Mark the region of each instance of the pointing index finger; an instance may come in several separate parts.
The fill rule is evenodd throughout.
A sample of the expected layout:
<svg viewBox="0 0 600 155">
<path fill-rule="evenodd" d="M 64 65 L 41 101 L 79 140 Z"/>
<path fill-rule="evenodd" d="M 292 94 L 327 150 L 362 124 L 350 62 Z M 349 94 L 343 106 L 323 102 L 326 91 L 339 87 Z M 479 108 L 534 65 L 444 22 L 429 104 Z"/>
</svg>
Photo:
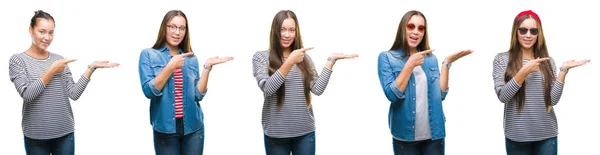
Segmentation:
<svg viewBox="0 0 600 155">
<path fill-rule="evenodd" d="M 548 57 L 544 57 L 546 58 L 539 58 L 533 61 L 540 62 L 550 60 L 550 58 Z"/>
<path fill-rule="evenodd" d="M 419 53 L 422 53 L 424 55 L 431 53 L 435 50 L 432 49 L 428 49 L 430 50 L 426 50 Z"/>
</svg>

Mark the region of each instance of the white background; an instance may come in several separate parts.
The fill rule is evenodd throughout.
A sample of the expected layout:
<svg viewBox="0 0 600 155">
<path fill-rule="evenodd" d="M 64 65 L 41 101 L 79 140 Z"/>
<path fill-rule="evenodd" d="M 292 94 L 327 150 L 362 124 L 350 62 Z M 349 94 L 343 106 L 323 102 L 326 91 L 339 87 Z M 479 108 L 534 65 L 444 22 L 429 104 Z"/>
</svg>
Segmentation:
<svg viewBox="0 0 600 155">
<path fill-rule="evenodd" d="M 154 44 L 161 20 L 166 12 L 178 8 L 187 14 L 193 48 L 201 63 L 209 56 L 234 56 L 235 60 L 214 67 L 210 77 L 208 94 L 201 103 L 205 114 L 205 154 L 264 154 L 264 147 L 261 121 L 262 94 L 252 74 L 252 56 L 256 51 L 268 49 L 270 25 L 274 15 L 281 9 L 291 9 L 297 14 L 305 46 L 316 48 L 309 53 L 320 71 L 331 51 L 360 54 L 358 59 L 338 61 L 326 92 L 313 99 L 316 120 L 317 154 L 392 154 L 392 140 L 387 122 L 389 103 L 383 94 L 377 75 L 377 55 L 391 47 L 400 20 L 404 13 L 413 9 L 423 11 L 428 21 L 430 43 L 440 61 L 449 54 L 464 49 L 474 49 L 474 53 L 456 62 L 451 69 L 450 92 L 443 104 L 447 120 L 446 154 L 505 154 L 503 127 L 503 106 L 494 93 L 492 75 L 492 61 L 496 53 L 508 50 L 513 19 L 520 11 L 531 9 L 537 12 L 542 20 L 550 54 L 560 66 L 564 60 L 590 58 L 593 62 L 569 72 L 562 97 L 555 109 L 559 123 L 558 154 L 597 154 L 598 126 L 598 101 L 592 96 L 597 94 L 598 51 L 596 47 L 600 24 L 595 19 L 599 12 L 593 1 L 573 0 L 563 3 L 538 0 L 464 1 L 379 1 L 373 0 L 358 2 L 313 0 L 281 1 L 272 0 L 175 1 L 55 1 L 29 0 L 24 1 L 3 1 L 0 6 L 1 34 L 0 70 L 2 102 L 0 110 L 0 150 L 5 154 L 25 154 L 21 124 L 22 101 L 8 77 L 8 61 L 11 55 L 25 51 L 30 45 L 29 22 L 35 10 L 41 9 L 56 17 L 55 38 L 48 50 L 77 60 L 69 65 L 76 81 L 92 60 L 109 60 L 121 63 L 119 68 L 97 70 L 81 99 L 72 102 L 76 123 L 76 154 L 154 154 L 152 132 L 149 122 L 149 101 L 142 93 L 137 70 L 139 53 Z"/>
</svg>

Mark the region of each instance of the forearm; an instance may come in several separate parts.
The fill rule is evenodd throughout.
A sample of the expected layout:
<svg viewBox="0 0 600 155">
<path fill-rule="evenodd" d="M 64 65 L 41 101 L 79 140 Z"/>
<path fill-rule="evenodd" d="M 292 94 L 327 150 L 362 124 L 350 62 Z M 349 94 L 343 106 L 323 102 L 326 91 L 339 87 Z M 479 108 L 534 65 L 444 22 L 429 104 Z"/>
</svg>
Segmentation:
<svg viewBox="0 0 600 155">
<path fill-rule="evenodd" d="M 405 65 L 404 67 L 397 78 L 395 79 L 395 83 L 398 87 L 400 91 L 404 92 L 408 83 L 408 79 L 409 80 L 411 75 L 414 68 L 415 67 L 410 67 L 409 65 Z"/>
<path fill-rule="evenodd" d="M 203 94 L 205 93 L 207 89 L 207 85 L 210 73 L 211 72 L 207 69 L 203 69 L 201 77 L 198 84 L 198 88 L 197 88 L 199 92 Z"/>
<path fill-rule="evenodd" d="M 442 66 L 440 78 L 440 87 L 442 91 L 446 91 L 447 90 L 449 86 L 448 87 L 449 77 L 449 70 L 446 66 Z"/>
<path fill-rule="evenodd" d="M 47 85 L 50 81 L 54 75 L 56 73 L 50 69 L 49 69 L 39 77 L 41 78 L 44 85 L 44 86 L 48 86 Z"/>
<path fill-rule="evenodd" d="M 288 76 L 287 75 L 293 66 L 295 64 L 291 61 L 285 61 L 281 66 L 279 69 L 279 70 L 281 74 L 284 78 Z"/>
<path fill-rule="evenodd" d="M 326 68 L 330 70 L 332 70 L 332 69 L 334 65 L 334 63 L 330 61 L 327 61 L 325 67 Z"/>
<path fill-rule="evenodd" d="M 568 74 L 562 71 L 560 71 L 558 75 L 557 79 L 559 82 L 564 84 L 565 82 L 566 74 Z"/>
<path fill-rule="evenodd" d="M 517 84 L 521 86 L 524 82 L 529 73 L 527 73 L 527 72 L 523 70 L 519 70 L 515 76 L 513 78 Z"/>
<path fill-rule="evenodd" d="M 91 76 L 93 72 L 92 72 L 90 68 L 87 68 L 84 73 L 83 76 L 86 77 L 86 78 L 91 80 Z"/>
<path fill-rule="evenodd" d="M 174 67 L 170 65 L 166 65 L 164 69 L 154 78 L 154 82 L 156 87 L 159 91 L 161 91 L 166 83 L 173 72 L 175 68 Z"/>
</svg>

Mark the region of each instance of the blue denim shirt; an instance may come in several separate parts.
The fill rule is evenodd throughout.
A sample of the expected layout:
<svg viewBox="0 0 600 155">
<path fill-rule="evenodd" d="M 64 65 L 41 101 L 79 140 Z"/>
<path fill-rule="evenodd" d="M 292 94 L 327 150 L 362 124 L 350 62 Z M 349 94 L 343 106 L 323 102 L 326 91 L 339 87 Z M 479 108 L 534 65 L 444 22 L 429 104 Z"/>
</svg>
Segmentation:
<svg viewBox="0 0 600 155">
<path fill-rule="evenodd" d="M 394 138 L 403 141 L 415 141 L 416 98 L 416 90 L 415 78 L 412 73 L 404 92 L 399 89 L 394 80 L 399 76 L 409 56 L 403 56 L 402 51 L 398 50 L 396 51 L 385 51 L 380 53 L 378 57 L 378 74 L 381 86 L 387 98 L 391 103 L 388 118 L 389 127 Z M 445 137 L 445 118 L 442 106 L 442 102 L 445 98 L 447 91 L 441 91 L 439 81 L 440 73 L 436 56 L 432 54 L 427 54 L 424 59 L 424 62 L 421 66 L 427 78 L 429 119 L 431 135 L 433 140 L 440 139 Z"/>
<path fill-rule="evenodd" d="M 164 46 L 159 49 L 148 48 L 143 50 L 140 55 L 139 62 L 139 75 L 142 88 L 144 94 L 150 101 L 150 123 L 155 131 L 169 134 L 176 133 L 175 106 L 175 93 L 174 74 L 171 74 L 168 80 L 161 91 L 157 89 L 154 79 L 166 66 L 172 57 L 168 48 Z M 184 65 L 181 69 L 183 74 L 183 114 L 184 134 L 188 134 L 203 128 L 203 115 L 201 107 L 199 103 L 203 98 L 205 94 L 200 93 L 197 87 L 200 76 L 199 73 L 198 61 L 196 56 L 192 56 L 184 58 Z M 183 51 L 179 49 L 180 55 Z"/>
</svg>

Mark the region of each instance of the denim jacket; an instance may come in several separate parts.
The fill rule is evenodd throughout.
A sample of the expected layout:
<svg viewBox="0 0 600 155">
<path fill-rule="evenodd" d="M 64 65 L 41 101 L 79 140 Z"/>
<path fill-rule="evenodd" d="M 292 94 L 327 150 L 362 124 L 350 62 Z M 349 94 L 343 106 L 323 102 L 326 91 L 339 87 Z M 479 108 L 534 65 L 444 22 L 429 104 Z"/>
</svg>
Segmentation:
<svg viewBox="0 0 600 155">
<path fill-rule="evenodd" d="M 159 49 L 148 48 L 143 50 L 140 55 L 139 62 L 139 75 L 142 88 L 144 94 L 150 101 L 150 122 L 154 130 L 158 132 L 170 134 L 176 133 L 175 106 L 175 93 L 174 74 L 171 74 L 168 80 L 161 91 L 157 89 L 154 79 L 166 66 L 172 57 L 168 48 L 164 46 Z M 203 128 L 203 115 L 201 107 L 199 103 L 203 98 L 205 94 L 200 93 L 197 87 L 200 76 L 199 73 L 198 61 L 196 56 L 192 56 L 184 58 L 184 65 L 181 69 L 183 74 L 183 113 L 184 134 L 191 133 Z M 179 54 L 184 52 L 179 48 Z"/>
<path fill-rule="evenodd" d="M 401 50 L 381 52 L 378 57 L 378 74 L 380 83 L 386 97 L 391 102 L 388 117 L 389 127 L 394 138 L 403 141 L 415 141 L 416 97 L 416 90 L 415 78 L 412 72 L 404 93 L 399 89 L 394 80 L 399 76 L 409 56 L 404 56 Z M 442 106 L 442 102 L 445 98 L 447 91 L 441 91 L 439 81 L 440 73 L 436 56 L 432 54 L 427 54 L 424 59 L 424 62 L 421 66 L 427 78 L 429 119 L 432 140 L 440 139 L 445 137 L 445 118 Z"/>
</svg>

